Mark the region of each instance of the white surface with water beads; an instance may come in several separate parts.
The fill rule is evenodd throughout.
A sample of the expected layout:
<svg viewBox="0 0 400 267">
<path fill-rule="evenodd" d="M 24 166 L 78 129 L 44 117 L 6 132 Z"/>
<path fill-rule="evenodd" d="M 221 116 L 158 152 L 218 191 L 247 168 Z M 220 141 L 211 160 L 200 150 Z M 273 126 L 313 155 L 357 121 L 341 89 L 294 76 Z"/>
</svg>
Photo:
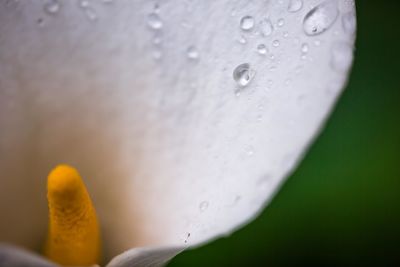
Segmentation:
<svg viewBox="0 0 400 267">
<path fill-rule="evenodd" d="M 57 163 L 70 163 L 79 169 L 87 184 L 100 218 L 107 260 L 126 250 L 134 248 L 111 261 L 110 266 L 124 266 L 130 262 L 162 264 L 185 247 L 192 247 L 230 233 L 255 217 L 274 195 L 301 158 L 310 143 L 319 131 L 345 84 L 351 67 L 356 24 L 354 2 L 349 0 L 205 1 L 131 1 L 127 0 L 79 1 L 27 1 L 1 0 L 0 5 L 0 132 L 0 212 L 3 219 L 0 223 L 0 236 L 2 241 L 34 249 L 39 249 L 46 233 L 47 217 L 45 178 L 49 170 Z"/>
</svg>

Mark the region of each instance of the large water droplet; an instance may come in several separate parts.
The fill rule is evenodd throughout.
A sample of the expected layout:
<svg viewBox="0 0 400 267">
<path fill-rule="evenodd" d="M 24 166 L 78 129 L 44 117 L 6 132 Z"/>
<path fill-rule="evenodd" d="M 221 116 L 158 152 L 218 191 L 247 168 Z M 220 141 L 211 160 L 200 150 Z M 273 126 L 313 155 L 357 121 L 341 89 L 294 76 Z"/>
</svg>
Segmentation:
<svg viewBox="0 0 400 267">
<path fill-rule="evenodd" d="M 342 23 L 343 29 L 346 33 L 350 34 L 354 34 L 355 33 L 356 25 L 356 16 L 354 12 L 348 12 L 342 16 Z"/>
<path fill-rule="evenodd" d="M 147 22 L 149 27 L 155 30 L 158 30 L 162 28 L 163 26 L 162 20 L 161 19 L 158 14 L 154 13 L 150 13 L 147 18 Z"/>
<path fill-rule="evenodd" d="M 260 55 L 265 55 L 268 51 L 268 49 L 266 45 L 264 44 L 260 44 L 257 46 L 257 50 Z"/>
<path fill-rule="evenodd" d="M 253 17 L 251 16 L 245 16 L 241 18 L 240 23 L 240 28 L 245 31 L 249 31 L 250 30 L 254 27 L 255 22 Z"/>
<path fill-rule="evenodd" d="M 251 69 L 250 64 L 248 63 L 244 63 L 239 65 L 234 69 L 233 74 L 233 78 L 240 86 L 244 87 L 248 85 L 254 77 L 255 75 L 255 70 Z"/>
<path fill-rule="evenodd" d="M 352 46 L 346 43 L 342 42 L 337 42 L 339 43 L 335 43 L 332 49 L 332 52 L 331 65 L 333 69 L 339 72 L 347 72 L 349 69 L 351 65 L 352 61 L 353 51 Z"/>
<path fill-rule="evenodd" d="M 303 21 L 303 26 L 304 32 L 308 35 L 316 35 L 320 34 L 324 32 L 331 27 L 336 20 L 339 12 L 337 6 L 337 0 L 328 0 L 310 10 L 305 17 Z"/>
<path fill-rule="evenodd" d="M 302 8 L 303 4 L 303 0 L 291 0 L 289 1 L 288 10 L 289 12 L 293 12 L 293 13 L 298 11 Z"/>
<path fill-rule="evenodd" d="M 199 55 L 199 53 L 196 47 L 194 46 L 190 46 L 189 48 L 188 46 L 187 52 L 187 56 L 189 59 L 194 60 L 198 59 Z"/>
<path fill-rule="evenodd" d="M 202 213 L 203 212 L 208 208 L 209 204 L 209 202 L 207 201 L 202 201 L 199 205 L 199 209 Z"/>
<path fill-rule="evenodd" d="M 261 33 L 265 36 L 270 36 L 272 34 L 273 30 L 273 26 L 270 20 L 269 19 L 265 19 L 260 22 L 260 29 Z"/>
<path fill-rule="evenodd" d="M 59 12 L 60 8 L 60 2 L 59 4 L 58 0 L 49 0 L 44 6 L 44 11 L 49 14 L 52 15 L 53 15 Z"/>
</svg>

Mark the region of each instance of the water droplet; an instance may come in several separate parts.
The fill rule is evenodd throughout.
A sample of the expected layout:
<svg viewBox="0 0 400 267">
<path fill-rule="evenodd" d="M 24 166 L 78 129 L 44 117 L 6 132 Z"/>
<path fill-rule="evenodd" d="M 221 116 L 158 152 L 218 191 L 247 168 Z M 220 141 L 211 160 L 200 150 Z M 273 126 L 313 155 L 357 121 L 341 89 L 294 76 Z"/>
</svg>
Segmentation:
<svg viewBox="0 0 400 267">
<path fill-rule="evenodd" d="M 239 65 L 234 69 L 233 74 L 233 78 L 238 84 L 240 86 L 244 87 L 248 85 L 254 77 L 256 72 L 256 71 L 250 68 L 250 64 L 248 63 L 244 63 Z"/>
<path fill-rule="evenodd" d="M 261 178 L 257 180 L 256 185 L 257 188 L 262 191 L 265 191 L 271 188 L 271 186 L 272 178 L 270 174 L 265 174 L 265 175 L 261 177 Z"/>
<path fill-rule="evenodd" d="M 272 43 L 273 46 L 275 47 L 279 47 L 280 43 L 280 41 L 278 40 L 274 40 Z"/>
<path fill-rule="evenodd" d="M 343 42 L 340 42 L 333 45 L 332 52 L 331 65 L 333 69 L 339 72 L 347 72 L 349 69 L 351 65 L 353 56 L 353 51 L 352 47 L 348 44 Z"/>
<path fill-rule="evenodd" d="M 265 19 L 260 22 L 260 29 L 261 33 L 265 36 L 270 36 L 272 34 L 273 30 L 273 26 L 270 20 L 269 19 Z"/>
<path fill-rule="evenodd" d="M 290 35 L 289 34 L 286 30 L 284 33 L 283 31 L 283 37 L 286 38 Z"/>
<path fill-rule="evenodd" d="M 255 22 L 253 17 L 251 16 L 245 16 L 241 18 L 240 22 L 240 26 L 242 30 L 247 31 L 251 30 L 254 26 Z"/>
<path fill-rule="evenodd" d="M 206 211 L 209 205 L 209 202 L 207 201 L 202 201 L 199 205 L 199 209 L 202 213 L 203 211 L 204 213 L 205 209 Z"/>
<path fill-rule="evenodd" d="M 303 6 L 303 0 L 290 0 L 289 3 L 288 7 L 288 11 L 293 13 L 299 11 Z"/>
<path fill-rule="evenodd" d="M 162 28 L 163 26 L 162 20 L 161 19 L 158 14 L 154 13 L 150 13 L 147 18 L 147 22 L 149 27 L 155 30 L 158 30 Z"/>
<path fill-rule="evenodd" d="M 159 37 L 158 35 L 153 38 L 153 43 L 154 45 L 158 45 L 161 44 L 162 40 L 160 36 Z"/>
<path fill-rule="evenodd" d="M 89 7 L 87 7 L 87 9 L 86 7 L 84 11 L 86 15 L 86 16 L 89 20 L 93 21 L 97 20 L 98 16 L 97 18 L 97 14 L 96 12 L 93 8 Z"/>
<path fill-rule="evenodd" d="M 89 1 L 87 0 L 80 0 L 79 2 L 79 6 L 83 8 L 85 8 L 89 6 Z"/>
<path fill-rule="evenodd" d="M 301 47 L 301 51 L 303 54 L 307 54 L 309 49 L 309 47 L 307 43 L 303 43 Z"/>
<path fill-rule="evenodd" d="M 246 150 L 246 154 L 250 157 L 253 156 L 254 152 L 254 148 L 251 146 L 247 146 L 245 150 Z"/>
<path fill-rule="evenodd" d="M 282 27 L 284 25 L 285 21 L 282 17 L 281 20 L 280 18 L 277 22 L 278 27 Z"/>
<path fill-rule="evenodd" d="M 257 50 L 260 55 L 265 55 L 268 51 L 267 46 L 264 44 L 260 44 L 257 46 Z"/>
<path fill-rule="evenodd" d="M 344 31 L 349 34 L 353 34 L 355 33 L 356 25 L 356 16 L 354 12 L 348 12 L 342 16 L 342 26 Z"/>
<path fill-rule="evenodd" d="M 160 5 L 157 3 L 155 3 L 154 6 L 154 13 L 158 13 L 156 14 L 160 13 Z"/>
<path fill-rule="evenodd" d="M 320 34 L 324 32 L 331 27 L 336 20 L 338 15 L 337 0 L 328 0 L 310 10 L 304 18 L 303 23 L 303 28 L 304 32 L 308 35 L 316 35 Z"/>
<path fill-rule="evenodd" d="M 199 55 L 199 53 L 196 47 L 194 46 L 190 46 L 189 48 L 188 46 L 187 53 L 187 57 L 190 59 L 194 60 L 198 59 Z"/>
<path fill-rule="evenodd" d="M 59 12 L 60 8 L 60 2 L 59 4 L 58 0 L 49 0 L 44 6 L 44 11 L 49 14 L 52 15 L 53 15 Z"/>
<path fill-rule="evenodd" d="M 238 42 L 242 44 L 246 44 L 247 42 L 246 38 L 243 36 L 241 36 L 238 40 Z"/>
<path fill-rule="evenodd" d="M 42 18 L 38 18 L 37 21 L 36 21 L 39 27 L 43 27 L 44 25 L 44 19 Z"/>
</svg>

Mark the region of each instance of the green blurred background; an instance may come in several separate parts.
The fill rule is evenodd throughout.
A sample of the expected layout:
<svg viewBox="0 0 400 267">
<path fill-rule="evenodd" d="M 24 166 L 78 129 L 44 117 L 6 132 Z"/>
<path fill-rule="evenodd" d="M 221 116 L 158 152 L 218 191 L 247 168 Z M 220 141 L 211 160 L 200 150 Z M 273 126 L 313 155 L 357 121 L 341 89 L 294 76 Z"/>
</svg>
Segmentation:
<svg viewBox="0 0 400 267">
<path fill-rule="evenodd" d="M 341 98 L 324 131 L 314 144 L 296 172 L 289 178 L 273 201 L 256 220 L 227 238 L 218 240 L 201 248 L 185 252 L 171 262 L 168 267 L 195 266 L 395 266 L 400 266 L 400 52 L 400 1 L 357 0 L 358 27 L 355 62 L 348 86 Z"/>
</svg>

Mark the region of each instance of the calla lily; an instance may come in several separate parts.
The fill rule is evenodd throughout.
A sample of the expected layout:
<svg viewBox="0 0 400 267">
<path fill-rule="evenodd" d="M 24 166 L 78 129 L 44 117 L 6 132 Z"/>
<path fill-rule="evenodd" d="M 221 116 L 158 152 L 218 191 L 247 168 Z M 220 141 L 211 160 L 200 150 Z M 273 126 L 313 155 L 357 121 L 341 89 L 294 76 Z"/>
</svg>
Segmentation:
<svg viewBox="0 0 400 267">
<path fill-rule="evenodd" d="M 104 264 L 110 267 L 133 266 L 161 266 L 185 248 L 195 247 L 219 237 L 228 235 L 254 218 L 275 194 L 286 177 L 291 173 L 322 126 L 346 82 L 352 60 L 355 31 L 355 3 L 349 0 L 203 1 L 131 1 L 127 0 L 103 1 L 4 1 L 0 9 L 0 210 L 0 240 L 4 243 L 0 249 L 0 266 L 58 266 L 32 251 L 39 252 L 47 234 L 46 176 L 53 166 L 60 163 L 72 164 L 80 170 L 90 192 L 100 220 L 104 251 Z"/>
</svg>

